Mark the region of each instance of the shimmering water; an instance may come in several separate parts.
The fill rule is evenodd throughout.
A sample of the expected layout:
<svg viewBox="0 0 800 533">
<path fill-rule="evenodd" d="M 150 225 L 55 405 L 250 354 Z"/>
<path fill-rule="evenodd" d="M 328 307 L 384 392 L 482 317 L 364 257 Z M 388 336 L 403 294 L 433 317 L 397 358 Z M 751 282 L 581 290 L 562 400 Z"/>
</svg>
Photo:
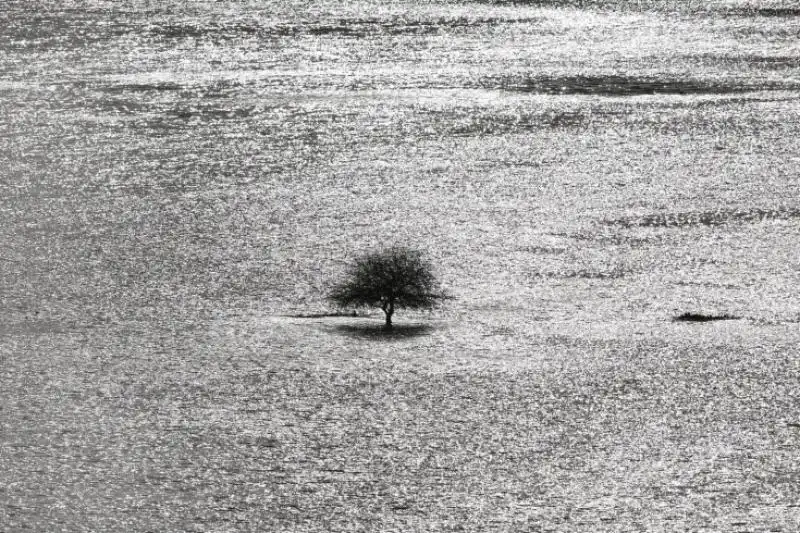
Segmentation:
<svg viewBox="0 0 800 533">
<path fill-rule="evenodd" d="M 768 420 L 797 419 L 797 364 L 800 212 L 800 18 L 795 7 L 778 2 L 300 2 L 55 2 L 6 0 L 0 8 L 0 376 L 4 397 L 0 466 L 0 530 L 41 530 L 60 522 L 119 529 L 123 495 L 141 497 L 139 480 L 110 481 L 113 468 L 136 469 L 138 430 L 166 438 L 161 422 L 195 420 L 187 435 L 229 422 L 238 408 L 225 394 L 255 394 L 251 376 L 295 367 L 326 375 L 388 365 L 393 373 L 469 372 L 481 368 L 555 376 L 550 384 L 597 372 L 615 381 L 621 366 L 635 373 L 639 356 L 656 377 L 669 353 L 692 368 L 703 351 L 780 375 L 780 391 L 766 397 Z M 456 301 L 435 314 L 399 314 L 418 334 L 388 340 L 351 334 L 372 318 L 305 320 L 290 315 L 327 311 L 324 293 L 354 256 L 393 243 L 426 250 Z M 187 508 L 163 478 L 153 491 L 162 496 L 125 512 L 133 531 L 162 526 L 186 527 L 200 500 L 189 494 Z M 621 443 L 591 468 L 561 471 L 570 484 L 592 472 L 614 496 L 613 482 L 639 486 Z M 239 502 L 250 524 L 269 524 L 282 530 L 324 530 L 323 519 L 312 513 L 307 529 L 283 515 L 269 522 L 270 504 L 258 508 Z M 99 458 L 52 445 L 75 425 L 96 440 L 87 445 Z M 729 444 L 731 426 L 708 435 L 695 451 L 703 462 Z M 729 314 L 742 319 L 696 326 L 670 320 L 683 312 Z M 88 501 L 110 511 L 63 509 L 76 486 L 89 491 Z M 275 422 L 257 417 L 230 430 L 271 437 Z M 757 516 L 744 524 L 788 526 L 798 520 L 797 508 L 783 506 L 775 523 Z M 240 495 L 216 454 L 206 471 L 222 473 L 222 494 Z M 750 443 L 765 466 L 778 441 L 762 435 Z M 569 490 L 564 499 L 599 520 L 603 510 Z M 798 493 L 773 480 L 762 490 L 780 502 Z M 675 445 L 660 483 L 669 484 L 681 467 Z M 725 412 L 739 412 L 762 396 L 751 392 Z M 472 508 L 488 505 L 476 476 Z M 192 385 L 206 404 L 200 416 L 192 410 Z M 683 498 L 690 528 L 701 507 Z M 779 465 L 797 464 L 797 448 L 789 447 Z M 431 509 L 425 530 L 445 529 Z M 686 378 L 684 399 L 704 383 Z M 612 530 L 631 530 L 633 517 L 611 524 Z M 164 402 L 134 406 L 140 393 Z M 127 419 L 139 411 L 148 420 L 140 428 Z M 286 506 L 288 499 L 273 494 L 272 506 Z M 641 452 L 655 469 L 659 454 Z M 54 505 L 53 518 L 33 518 Z M 723 367 L 726 387 L 738 382 Z M 548 514 L 540 524 L 561 523 Z M 196 457 L 181 449 L 173 457 Z M 344 508 L 360 507 L 345 497 Z"/>
</svg>

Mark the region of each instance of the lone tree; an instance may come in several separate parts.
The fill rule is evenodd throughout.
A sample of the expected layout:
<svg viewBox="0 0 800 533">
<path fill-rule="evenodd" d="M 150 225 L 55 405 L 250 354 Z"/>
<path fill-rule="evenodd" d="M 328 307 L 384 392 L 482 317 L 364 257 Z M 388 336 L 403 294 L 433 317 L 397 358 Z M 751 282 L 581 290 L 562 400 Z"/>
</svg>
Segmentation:
<svg viewBox="0 0 800 533">
<path fill-rule="evenodd" d="M 354 306 L 367 306 L 380 307 L 385 313 L 385 330 L 392 330 L 392 317 L 396 308 L 430 309 L 449 296 L 439 290 L 439 285 L 433 273 L 431 264 L 423 258 L 419 251 L 398 247 L 394 247 L 385 250 L 368 254 L 356 260 L 349 270 L 347 279 L 335 287 L 328 296 L 329 300 L 341 307 Z"/>
</svg>

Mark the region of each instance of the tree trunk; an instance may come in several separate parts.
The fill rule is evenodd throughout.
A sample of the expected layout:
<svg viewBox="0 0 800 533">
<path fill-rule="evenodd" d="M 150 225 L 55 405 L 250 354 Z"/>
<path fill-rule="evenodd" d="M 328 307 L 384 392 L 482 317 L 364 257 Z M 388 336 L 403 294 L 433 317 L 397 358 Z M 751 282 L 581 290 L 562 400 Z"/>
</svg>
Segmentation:
<svg viewBox="0 0 800 533">
<path fill-rule="evenodd" d="M 386 319 L 385 326 L 384 324 L 384 329 L 388 331 L 392 330 L 393 327 L 392 322 L 392 316 L 394 312 L 394 306 L 393 301 L 389 300 L 385 305 L 384 303 L 383 309 L 385 313 Z"/>
</svg>

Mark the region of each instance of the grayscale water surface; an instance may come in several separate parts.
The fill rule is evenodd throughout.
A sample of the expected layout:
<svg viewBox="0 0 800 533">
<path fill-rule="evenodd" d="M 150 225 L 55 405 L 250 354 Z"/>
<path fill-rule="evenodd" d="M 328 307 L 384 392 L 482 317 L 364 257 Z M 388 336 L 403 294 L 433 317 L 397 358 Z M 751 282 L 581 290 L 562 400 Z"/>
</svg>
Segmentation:
<svg viewBox="0 0 800 533">
<path fill-rule="evenodd" d="M 797 531 L 800 527 L 800 293 L 800 8 L 783 2 L 642 2 L 198 1 L 64 2 L 4 0 L 0 16 L 0 531 Z M 396 336 L 379 335 L 380 310 L 354 318 L 297 318 L 330 310 L 324 294 L 357 255 L 393 243 L 423 249 L 456 299 L 433 313 L 398 312 Z M 671 319 L 685 312 L 738 316 L 737 320 L 685 324 Z"/>
</svg>

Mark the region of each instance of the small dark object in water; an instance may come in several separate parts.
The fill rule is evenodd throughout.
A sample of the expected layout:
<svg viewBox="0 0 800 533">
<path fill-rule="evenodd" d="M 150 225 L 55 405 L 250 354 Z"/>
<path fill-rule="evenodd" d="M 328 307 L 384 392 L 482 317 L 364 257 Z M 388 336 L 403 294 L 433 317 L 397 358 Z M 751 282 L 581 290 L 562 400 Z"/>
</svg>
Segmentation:
<svg viewBox="0 0 800 533">
<path fill-rule="evenodd" d="M 680 315 L 674 318 L 675 321 L 692 322 L 705 322 L 721 320 L 734 320 L 740 318 L 732 315 L 708 315 L 697 313 L 692 313 L 688 312 Z"/>
</svg>

